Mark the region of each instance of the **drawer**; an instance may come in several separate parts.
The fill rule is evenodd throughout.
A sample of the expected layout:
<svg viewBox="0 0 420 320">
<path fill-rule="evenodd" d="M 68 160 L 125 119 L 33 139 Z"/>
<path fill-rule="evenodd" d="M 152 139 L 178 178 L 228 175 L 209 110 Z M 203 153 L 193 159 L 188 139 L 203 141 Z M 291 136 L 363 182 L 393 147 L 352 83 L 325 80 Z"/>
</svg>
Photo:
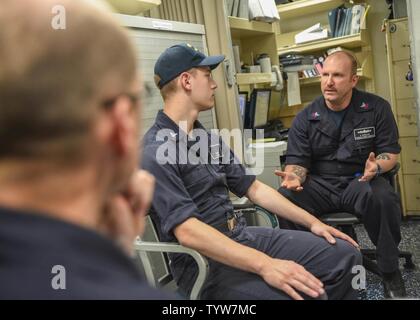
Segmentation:
<svg viewBox="0 0 420 320">
<path fill-rule="evenodd" d="M 409 65 L 408 67 L 409 60 L 404 60 L 393 63 L 393 71 L 395 91 L 396 99 L 414 98 L 414 82 L 405 80 L 406 75 L 409 70 Z"/>
<path fill-rule="evenodd" d="M 420 211 L 420 175 L 403 175 L 405 190 L 405 198 L 406 210 L 409 211 Z"/>
<path fill-rule="evenodd" d="M 400 139 L 400 143 L 402 148 L 402 170 L 404 174 L 420 174 L 420 148 L 417 144 L 419 139 L 415 137 L 408 137 L 410 138 L 405 137 Z"/>
<path fill-rule="evenodd" d="M 391 22 L 389 26 L 390 36 L 391 41 L 392 59 L 394 61 L 404 60 L 410 58 L 410 45 L 409 38 L 408 21 L 400 21 L 395 23 Z"/>
<path fill-rule="evenodd" d="M 416 104 L 414 99 L 406 99 L 402 100 L 397 100 L 396 111 L 397 109 L 397 120 L 399 132 L 400 137 L 410 137 L 417 136 L 418 131 L 417 130 L 417 119 Z"/>
</svg>

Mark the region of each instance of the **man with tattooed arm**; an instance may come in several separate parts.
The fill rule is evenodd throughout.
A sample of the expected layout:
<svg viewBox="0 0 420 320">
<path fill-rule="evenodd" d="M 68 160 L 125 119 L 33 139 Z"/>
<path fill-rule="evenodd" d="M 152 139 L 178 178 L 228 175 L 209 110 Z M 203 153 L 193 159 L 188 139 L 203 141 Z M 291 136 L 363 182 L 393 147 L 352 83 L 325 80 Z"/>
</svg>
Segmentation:
<svg viewBox="0 0 420 320">
<path fill-rule="evenodd" d="M 383 275 L 383 282 L 386 297 L 405 297 L 405 288 L 398 266 L 398 245 L 401 239 L 400 230 L 401 209 L 399 197 L 385 178 L 380 176 L 394 167 L 401 149 L 398 140 L 398 130 L 389 103 L 376 95 L 355 89 L 358 81 L 356 58 L 348 51 L 336 51 L 325 60 L 321 77 L 321 86 L 322 96 L 316 99 L 297 115 L 289 132 L 288 146 L 285 171 L 276 171 L 277 175 L 284 178 L 279 192 L 317 217 L 327 213 L 342 211 L 354 213 L 362 219 L 370 238 L 376 247 L 378 265 Z M 287 221 L 280 222 L 284 228 L 299 229 L 299 227 Z"/>
</svg>

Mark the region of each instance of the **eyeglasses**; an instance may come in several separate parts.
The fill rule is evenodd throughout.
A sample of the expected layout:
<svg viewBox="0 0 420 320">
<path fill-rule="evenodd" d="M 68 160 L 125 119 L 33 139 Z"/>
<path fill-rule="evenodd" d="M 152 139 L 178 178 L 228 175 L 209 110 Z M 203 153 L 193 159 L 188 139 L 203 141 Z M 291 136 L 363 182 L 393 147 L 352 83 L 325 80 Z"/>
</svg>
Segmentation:
<svg viewBox="0 0 420 320">
<path fill-rule="evenodd" d="M 140 99 L 140 95 L 138 95 L 130 93 L 122 93 L 110 99 L 105 100 L 102 104 L 102 106 L 106 109 L 111 109 L 114 105 L 117 100 L 122 97 L 127 97 L 130 101 L 133 106 L 136 105 L 137 105 L 141 98 Z"/>
<path fill-rule="evenodd" d="M 130 101 L 133 106 L 138 105 L 139 101 L 142 101 L 148 98 L 151 94 L 152 90 L 150 84 L 146 83 L 144 86 L 144 90 L 141 91 L 137 93 L 124 92 L 119 94 L 112 98 L 105 100 L 102 104 L 102 105 L 105 109 L 109 109 L 112 108 L 117 100 L 122 97 L 127 97 Z"/>
</svg>

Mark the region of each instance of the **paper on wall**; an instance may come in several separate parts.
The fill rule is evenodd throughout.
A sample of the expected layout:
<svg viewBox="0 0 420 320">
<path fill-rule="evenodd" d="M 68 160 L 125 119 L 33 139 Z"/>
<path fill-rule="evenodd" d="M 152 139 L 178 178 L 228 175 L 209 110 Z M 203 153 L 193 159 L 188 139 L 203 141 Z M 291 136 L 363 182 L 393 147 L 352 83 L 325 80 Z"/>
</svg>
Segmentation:
<svg viewBox="0 0 420 320">
<path fill-rule="evenodd" d="M 287 85 L 287 89 L 288 105 L 291 106 L 297 105 L 301 104 L 300 86 L 299 81 L 299 77 L 298 72 L 288 72 L 287 74 L 288 78 Z"/>
</svg>

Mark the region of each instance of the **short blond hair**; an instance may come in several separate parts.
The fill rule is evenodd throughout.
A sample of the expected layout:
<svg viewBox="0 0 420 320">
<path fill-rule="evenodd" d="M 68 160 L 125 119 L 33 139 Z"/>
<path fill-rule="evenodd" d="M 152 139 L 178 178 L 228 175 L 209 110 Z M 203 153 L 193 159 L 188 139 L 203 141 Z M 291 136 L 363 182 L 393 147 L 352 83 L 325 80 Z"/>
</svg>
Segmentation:
<svg viewBox="0 0 420 320">
<path fill-rule="evenodd" d="M 76 159 L 85 153 L 83 149 L 101 100 L 111 98 L 107 95 L 122 93 L 133 83 L 136 75 L 136 60 L 133 48 L 124 30 L 108 15 L 90 5 L 77 0 L 60 0 L 65 10 L 67 24 L 65 30 L 55 30 L 51 24 L 52 16 L 50 11 L 55 1 L 23 0 L 3 0 L 0 10 L 0 160 L 5 158 L 40 159 Z"/>
<path fill-rule="evenodd" d="M 162 97 L 165 102 L 172 94 L 173 94 L 177 92 L 177 83 L 179 76 L 172 80 L 166 84 L 161 88 L 159 88 L 160 77 L 157 75 L 154 76 L 154 81 L 156 86 L 160 91 Z M 184 71 L 190 73 L 195 76 L 197 70 L 195 69 L 197 68 L 193 68 L 186 71 Z"/>
<path fill-rule="evenodd" d="M 176 83 L 178 79 L 178 77 L 172 80 L 166 84 L 161 88 L 159 88 L 160 77 L 157 75 L 154 76 L 154 81 L 156 86 L 160 91 L 160 93 L 164 101 L 165 101 L 173 94 L 177 91 Z"/>
</svg>

